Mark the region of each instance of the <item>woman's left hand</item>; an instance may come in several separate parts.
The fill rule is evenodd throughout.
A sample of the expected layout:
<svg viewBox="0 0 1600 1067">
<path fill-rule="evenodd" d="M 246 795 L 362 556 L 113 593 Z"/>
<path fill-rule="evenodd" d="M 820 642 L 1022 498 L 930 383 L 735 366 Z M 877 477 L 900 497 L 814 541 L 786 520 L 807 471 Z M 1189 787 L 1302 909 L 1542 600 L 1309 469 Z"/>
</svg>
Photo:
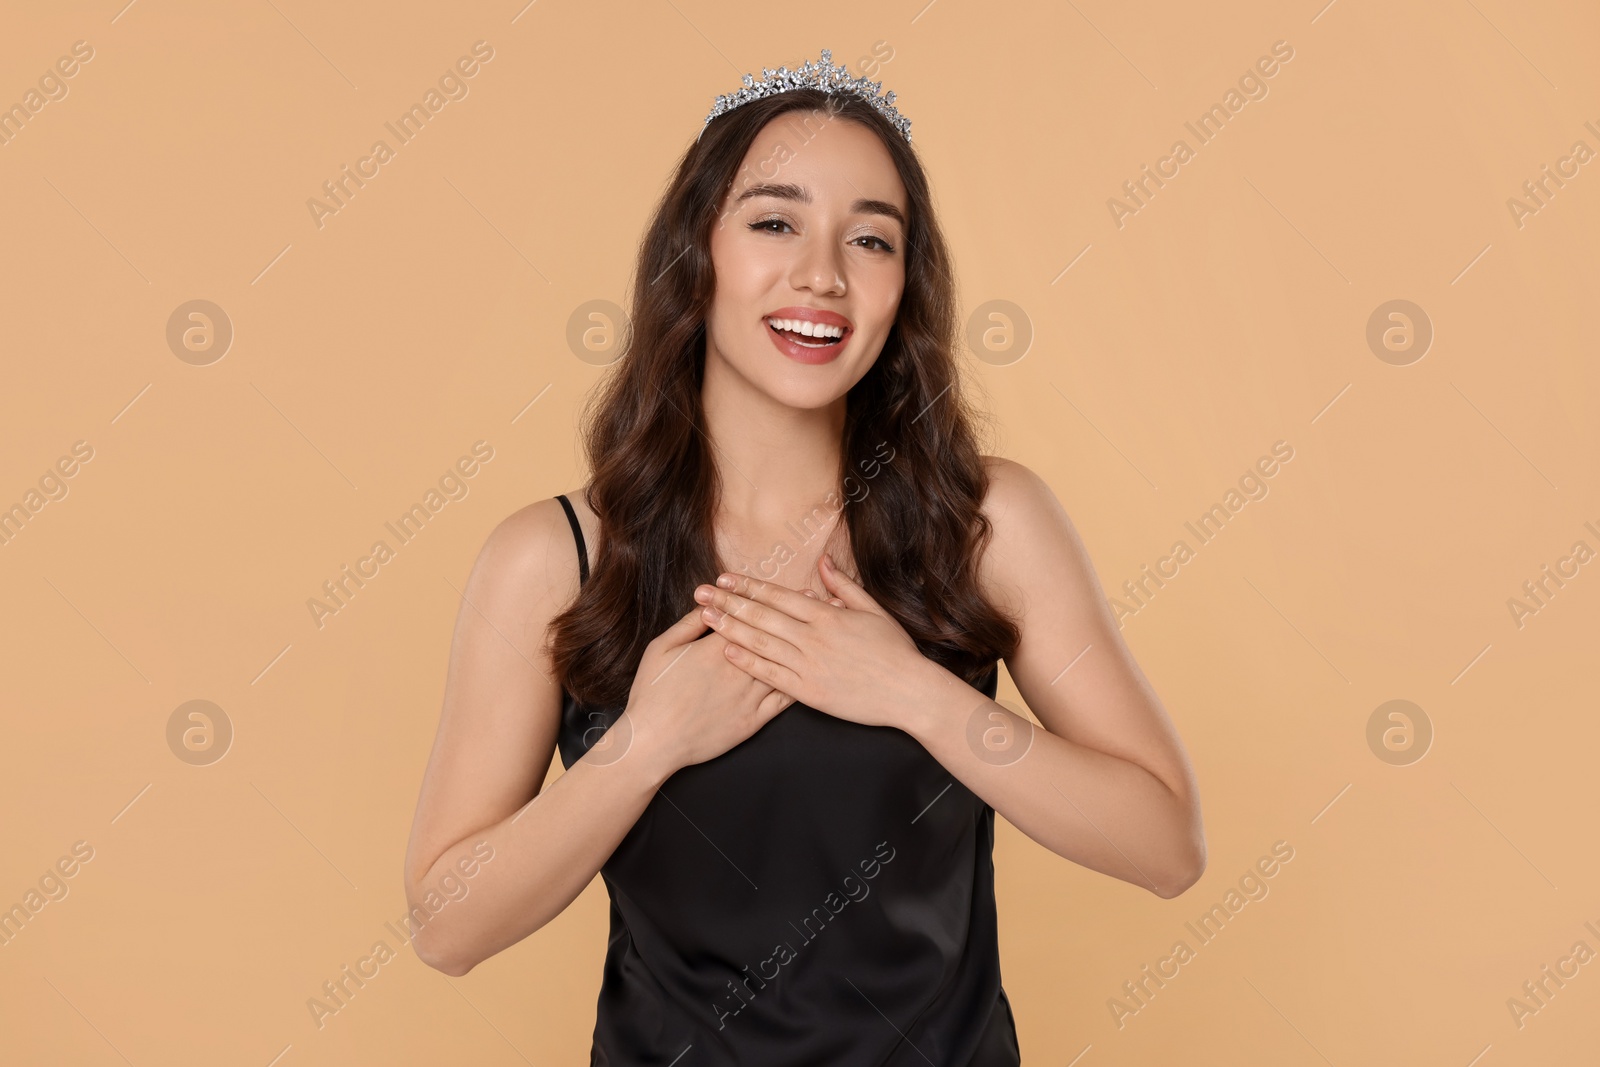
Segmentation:
<svg viewBox="0 0 1600 1067">
<path fill-rule="evenodd" d="M 743 575 L 723 574 L 717 586 L 697 586 L 694 598 L 705 607 L 701 617 L 729 642 L 726 651 L 730 661 L 757 679 L 819 711 L 862 724 L 905 728 L 932 695 L 937 665 L 923 655 L 901 625 L 824 554 L 818 569 L 832 597 L 825 602 L 812 595 Z"/>
</svg>

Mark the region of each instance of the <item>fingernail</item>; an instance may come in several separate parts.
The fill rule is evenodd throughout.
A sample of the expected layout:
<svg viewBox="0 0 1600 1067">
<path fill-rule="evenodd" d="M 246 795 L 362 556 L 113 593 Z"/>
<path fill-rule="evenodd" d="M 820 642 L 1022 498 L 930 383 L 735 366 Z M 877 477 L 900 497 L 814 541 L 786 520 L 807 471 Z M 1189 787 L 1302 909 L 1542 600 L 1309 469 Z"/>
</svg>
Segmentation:
<svg viewBox="0 0 1600 1067">
<path fill-rule="evenodd" d="M 722 574 L 717 580 L 717 585 L 722 588 L 731 590 L 734 586 L 734 579 L 732 575 L 726 574 Z"/>
<path fill-rule="evenodd" d="M 715 623 L 721 618 L 722 613 L 714 608 L 707 606 L 701 612 L 702 618 L 709 623 Z"/>
<path fill-rule="evenodd" d="M 704 604 L 709 603 L 713 595 L 713 591 L 706 587 L 702 586 L 695 589 L 694 598 L 697 602 Z"/>
</svg>

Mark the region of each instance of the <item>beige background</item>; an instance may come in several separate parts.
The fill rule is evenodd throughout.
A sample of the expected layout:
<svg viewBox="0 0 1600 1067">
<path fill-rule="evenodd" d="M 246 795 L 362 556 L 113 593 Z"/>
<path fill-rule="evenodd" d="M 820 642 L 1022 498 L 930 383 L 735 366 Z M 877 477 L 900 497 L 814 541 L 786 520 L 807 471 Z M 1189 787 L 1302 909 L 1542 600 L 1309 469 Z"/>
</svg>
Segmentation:
<svg viewBox="0 0 1600 1067">
<path fill-rule="evenodd" d="M 6 253 L 0 257 L 0 507 L 20 502 L 79 440 L 94 454 L 0 551 L 5 643 L 0 907 L 19 902 L 79 840 L 94 854 L 0 954 L 0 1058 L 9 1064 L 587 1063 L 607 909 L 598 880 L 556 922 L 457 981 L 424 967 L 384 925 L 404 913 L 400 860 L 437 717 L 458 590 L 485 535 L 509 511 L 582 482 L 574 418 L 603 371 L 568 348 L 567 319 L 588 300 L 624 302 L 636 240 L 671 165 L 738 76 L 834 50 L 837 63 L 892 51 L 876 72 L 909 114 L 958 259 L 964 309 L 1003 299 L 1022 309 L 1032 346 L 969 357 L 970 381 L 996 419 L 992 448 L 1041 472 L 1078 524 L 1109 594 L 1187 539 L 1196 552 L 1123 629 L 1190 746 L 1202 788 L 1211 864 L 1200 884 L 1170 901 L 1054 857 L 1001 820 L 996 853 L 1002 961 L 1028 1064 L 1577 1064 L 1597 1056 L 1600 967 L 1590 962 L 1519 1028 L 1506 1003 L 1581 941 L 1600 952 L 1600 867 L 1594 844 L 1599 563 L 1589 562 L 1519 628 L 1507 603 L 1581 541 L 1600 551 L 1595 346 L 1600 162 L 1590 162 L 1520 225 L 1507 201 L 1582 142 L 1600 151 L 1599 16 L 1591 3 L 1112 4 L 746 5 L 707 2 L 352 5 L 113 1 L 10 13 L 0 40 L 0 104 L 19 102 L 80 39 L 94 54 L 0 151 Z M 422 532 L 319 629 L 305 604 L 481 439 L 495 454 Z M 480 39 L 494 57 L 320 229 L 306 205 Z M 173 311 L 197 298 L 220 305 L 235 332 L 224 358 L 201 367 L 178 359 L 165 337 Z M 223 760 L 194 767 L 168 748 L 168 719 L 196 698 L 220 706 L 235 734 Z M 1422 760 L 1393 766 L 1368 747 L 1368 718 L 1396 698 L 1417 704 L 1435 734 Z M 1201 547 L 1186 529 L 1280 440 L 1295 452 L 1215 540 Z M 1185 930 L 1279 840 L 1295 854 L 1209 945 Z M 1383 361 L 1366 342 L 1369 317 L 1399 298 L 1420 305 L 1435 331 L 1430 349 Z M 1208 145 L 1185 130 L 1281 40 L 1294 54 Z M 398 954 L 319 1030 L 305 1003 L 382 939 Z M 1106 1002 L 1182 938 L 1195 957 L 1119 1029 Z M 1107 203 L 1181 137 L 1196 154 L 1120 228 Z"/>
</svg>

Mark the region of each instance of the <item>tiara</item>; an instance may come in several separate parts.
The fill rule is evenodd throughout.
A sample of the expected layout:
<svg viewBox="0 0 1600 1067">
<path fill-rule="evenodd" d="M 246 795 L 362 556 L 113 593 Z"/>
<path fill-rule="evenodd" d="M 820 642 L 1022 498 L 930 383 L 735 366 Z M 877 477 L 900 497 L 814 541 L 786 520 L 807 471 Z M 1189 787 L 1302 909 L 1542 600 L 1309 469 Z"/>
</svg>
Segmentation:
<svg viewBox="0 0 1600 1067">
<path fill-rule="evenodd" d="M 833 66 L 831 49 L 823 49 L 820 54 L 820 63 L 806 62 L 793 72 L 782 66 L 775 71 L 763 67 L 763 80 L 757 83 L 752 74 L 746 73 L 742 78 L 744 87 L 729 95 L 719 95 L 702 128 L 701 134 L 715 117 L 752 101 L 796 89 L 816 89 L 829 94 L 849 93 L 867 101 L 910 142 L 910 120 L 899 113 L 893 106 L 896 94 L 892 90 L 882 97 L 878 95 L 882 83 L 850 77 L 846 66 Z"/>
</svg>

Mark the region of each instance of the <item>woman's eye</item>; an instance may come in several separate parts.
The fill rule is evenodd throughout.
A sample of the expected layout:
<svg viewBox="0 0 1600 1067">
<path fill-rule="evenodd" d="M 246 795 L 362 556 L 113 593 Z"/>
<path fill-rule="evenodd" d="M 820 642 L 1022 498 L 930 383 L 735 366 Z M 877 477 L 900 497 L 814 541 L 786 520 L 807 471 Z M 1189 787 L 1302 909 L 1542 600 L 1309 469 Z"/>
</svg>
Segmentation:
<svg viewBox="0 0 1600 1067">
<path fill-rule="evenodd" d="M 749 224 L 749 229 L 753 231 L 777 233 L 782 231 L 771 229 L 772 226 L 789 227 L 788 221 L 781 219 L 764 219 Z M 876 246 L 867 246 L 886 253 L 894 253 L 894 247 L 886 240 L 878 236 L 868 234 L 856 239 L 857 241 L 876 242 Z"/>
</svg>

